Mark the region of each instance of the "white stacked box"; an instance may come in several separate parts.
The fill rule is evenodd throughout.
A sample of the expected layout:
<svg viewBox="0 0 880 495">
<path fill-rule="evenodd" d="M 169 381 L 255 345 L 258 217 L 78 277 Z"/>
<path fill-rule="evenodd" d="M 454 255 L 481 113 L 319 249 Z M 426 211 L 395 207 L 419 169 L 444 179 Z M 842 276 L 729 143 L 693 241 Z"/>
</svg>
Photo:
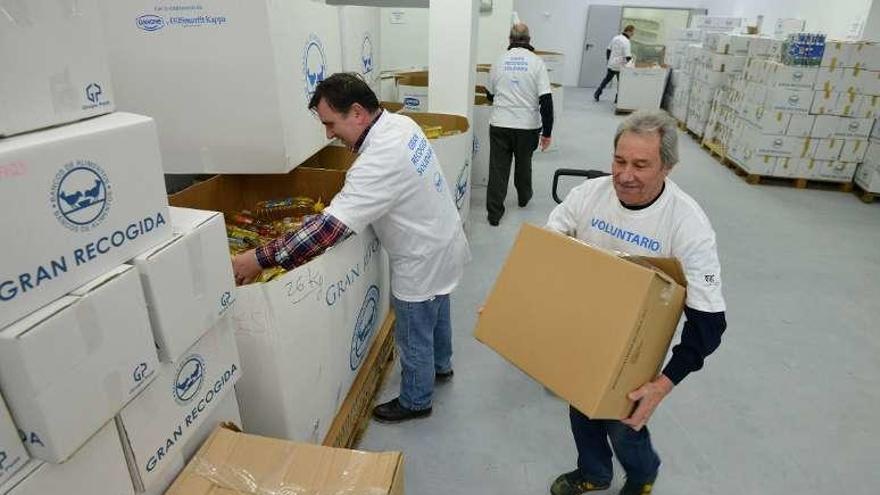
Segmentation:
<svg viewBox="0 0 880 495">
<path fill-rule="evenodd" d="M 738 17 L 722 16 L 697 15 L 692 17 L 691 22 L 691 27 L 705 30 L 706 31 L 733 31 L 743 26 L 744 22 L 744 18 Z"/>
<path fill-rule="evenodd" d="M 0 331 L 0 385 L 16 424 L 31 455 L 36 458 L 57 463 L 65 461 L 90 437 L 153 379 L 158 365 L 143 293 L 137 273 L 131 266 L 123 265 L 33 313 Z"/>
<path fill-rule="evenodd" d="M 174 362 L 188 349 L 230 309 L 234 303 L 235 283 L 229 254 L 223 213 L 172 207 L 168 210 L 175 235 L 171 240 L 141 254 L 133 260 L 142 280 L 157 350 L 161 361 Z"/>
<path fill-rule="evenodd" d="M 26 450 L 20 439 L 18 431 L 7 408 L 2 396 L 0 396 L 0 491 L 2 491 L 2 486 L 18 471 L 27 463 L 29 458 Z"/>
<path fill-rule="evenodd" d="M 127 468 L 120 441 L 113 421 L 109 421 L 102 426 L 75 454 L 62 464 L 55 464 L 32 460 L 7 482 L 0 487 L 0 495 L 47 495 L 51 494 L 84 495 L 110 494 L 115 495 L 134 495 L 130 474 Z"/>
<path fill-rule="evenodd" d="M 354 72 L 360 74 L 378 96 L 380 92 L 380 82 L 379 75 L 381 64 L 379 59 L 380 53 L 380 30 L 381 22 L 380 17 L 381 11 L 379 7 L 347 6 L 338 7 L 342 55 L 342 70 L 346 72 Z"/>
<path fill-rule="evenodd" d="M 306 107 L 319 81 L 342 69 L 342 55 L 338 9 L 313 0 L 261 1 L 216 0 L 209 3 L 170 4 L 162 0 L 100 0 L 117 104 L 120 109 L 140 112 L 157 119 L 165 173 L 282 173 L 292 170 L 328 143 L 325 131 Z"/>
<path fill-rule="evenodd" d="M 135 486 L 137 491 L 156 490 L 156 484 L 167 481 L 169 469 L 178 469 L 183 463 L 183 446 L 198 432 L 200 427 L 227 395 L 235 393 L 233 387 L 242 373 L 231 318 L 227 316 L 221 319 L 175 362 L 161 363 L 154 382 L 123 408 L 116 417 L 116 423 Z"/>
<path fill-rule="evenodd" d="M 4 235 L 4 255 L 0 260 L 0 328 L 8 325 L 134 257 L 139 253 L 171 237 L 166 197 L 155 125 L 152 119 L 131 114 L 115 113 L 83 121 L 0 140 L 0 194 L 10 206 L 0 218 L 0 230 L 17 235 Z"/>
<path fill-rule="evenodd" d="M 62 2 L 28 1 L 4 2 L 0 10 L 0 65 L 2 72 L 0 79 L 0 137 L 70 122 L 111 112 L 115 107 L 97 0 L 79 0 Z"/>
</svg>

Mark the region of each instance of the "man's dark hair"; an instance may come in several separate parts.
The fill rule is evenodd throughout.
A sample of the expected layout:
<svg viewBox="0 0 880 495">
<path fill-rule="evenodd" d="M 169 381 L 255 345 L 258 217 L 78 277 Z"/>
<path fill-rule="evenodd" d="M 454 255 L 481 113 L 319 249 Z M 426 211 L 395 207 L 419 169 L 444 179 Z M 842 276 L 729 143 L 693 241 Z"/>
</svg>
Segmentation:
<svg viewBox="0 0 880 495">
<path fill-rule="evenodd" d="M 355 73 L 342 73 L 336 73 L 321 81 L 317 85 L 314 93 L 309 102 L 308 109 L 315 110 L 322 98 L 333 111 L 343 114 L 347 114 L 354 103 L 358 103 L 371 114 L 380 108 L 378 99 L 373 91 L 361 77 Z"/>
</svg>

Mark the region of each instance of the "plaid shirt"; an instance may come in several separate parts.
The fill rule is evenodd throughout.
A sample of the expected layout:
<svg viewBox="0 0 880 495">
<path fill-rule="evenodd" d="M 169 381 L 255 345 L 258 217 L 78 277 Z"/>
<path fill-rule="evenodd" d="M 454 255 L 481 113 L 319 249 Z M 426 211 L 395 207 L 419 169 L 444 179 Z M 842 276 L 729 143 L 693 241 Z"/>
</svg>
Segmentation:
<svg viewBox="0 0 880 495">
<path fill-rule="evenodd" d="M 304 264 L 322 253 L 328 248 L 354 234 L 347 226 L 333 216 L 321 214 L 307 217 L 301 228 L 275 239 L 256 249 L 256 256 L 259 263 L 264 269 L 276 266 L 280 266 L 287 270 L 291 270 L 296 267 Z"/>
</svg>

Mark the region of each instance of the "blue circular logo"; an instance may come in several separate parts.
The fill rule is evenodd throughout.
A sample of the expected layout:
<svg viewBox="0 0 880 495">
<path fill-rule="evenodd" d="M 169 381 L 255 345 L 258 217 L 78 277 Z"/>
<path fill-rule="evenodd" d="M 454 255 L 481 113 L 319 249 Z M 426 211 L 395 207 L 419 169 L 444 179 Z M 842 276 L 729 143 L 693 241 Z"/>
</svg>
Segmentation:
<svg viewBox="0 0 880 495">
<path fill-rule="evenodd" d="M 359 312 L 356 322 L 353 334 L 350 356 L 350 366 L 351 370 L 356 370 L 361 364 L 367 352 L 368 348 L 369 340 L 375 329 L 379 312 L 379 305 L 380 295 L 379 288 L 375 285 L 371 285 L 367 291 L 363 305 Z"/>
<path fill-rule="evenodd" d="M 364 76 L 372 72 L 374 68 L 373 49 L 373 45 L 369 33 L 365 33 L 361 52 L 362 72 Z"/>
<path fill-rule="evenodd" d="M 149 32 L 153 32 L 162 29 L 165 25 L 164 20 L 161 16 L 149 14 L 145 14 L 136 18 L 136 24 L 139 29 Z"/>
<path fill-rule="evenodd" d="M 204 381 L 206 370 L 205 362 L 200 355 L 194 354 L 184 360 L 177 371 L 173 392 L 175 401 L 182 405 L 189 403 L 196 395 L 200 389 Z"/>
<path fill-rule="evenodd" d="M 467 195 L 470 175 L 469 171 L 470 167 L 470 163 L 466 160 L 464 165 L 460 171 L 456 182 L 455 193 L 455 201 L 456 205 L 459 210 L 464 206 L 465 199 Z"/>
<path fill-rule="evenodd" d="M 87 231 L 99 225 L 107 216 L 112 200 L 112 191 L 109 180 L 103 169 L 93 162 L 86 160 L 78 160 L 68 163 L 57 173 L 51 189 L 50 199 L 56 218 L 66 227 L 75 231 Z"/>
<path fill-rule="evenodd" d="M 319 37 L 315 34 L 311 34 L 305 46 L 303 53 L 302 68 L 304 79 L 304 86 L 306 101 L 310 100 L 314 93 L 318 84 L 328 76 L 327 71 L 326 62 L 323 45 Z"/>
</svg>

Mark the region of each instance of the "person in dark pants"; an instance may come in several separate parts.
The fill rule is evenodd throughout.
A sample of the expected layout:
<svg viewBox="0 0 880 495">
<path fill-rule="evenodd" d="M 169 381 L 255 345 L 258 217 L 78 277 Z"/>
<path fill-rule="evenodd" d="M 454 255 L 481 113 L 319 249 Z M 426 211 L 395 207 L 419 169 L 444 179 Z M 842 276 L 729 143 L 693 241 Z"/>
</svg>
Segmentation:
<svg viewBox="0 0 880 495">
<path fill-rule="evenodd" d="M 687 280 L 687 292 L 684 311 L 685 321 L 679 343 L 672 349 L 672 356 L 657 376 L 627 395 L 635 406 L 629 417 L 619 420 L 591 419 L 571 406 L 569 418 L 578 455 L 576 469 L 559 475 L 550 486 L 551 495 L 575 495 L 609 489 L 613 481 L 612 456 L 616 456 L 626 472 L 626 480 L 618 495 L 646 495 L 652 492 L 661 462 L 653 447 L 647 425 L 651 416 L 664 399 L 688 375 L 701 369 L 707 357 L 717 349 L 727 326 L 718 253 L 715 233 L 706 214 L 693 198 L 667 177 L 678 161 L 676 121 L 663 111 L 642 111 L 634 114 L 621 123 L 615 135 L 611 176 L 591 179 L 572 189 L 566 198 L 550 215 L 546 228 L 604 249 L 640 256 L 675 257 L 682 263 Z M 613 225 L 622 235 L 598 228 L 599 224 Z"/>
<path fill-rule="evenodd" d="M 532 196 L 531 160 L 534 150 L 539 146 L 544 150 L 550 145 L 553 122 L 553 109 L 549 76 L 543 60 L 533 53 L 528 28 L 525 24 L 519 23 L 511 27 L 508 49 L 492 67 L 487 85 L 487 96 L 493 104 L 493 111 L 490 123 L 490 167 L 487 194 L 487 210 L 489 224 L 497 227 L 505 211 L 504 203 L 507 193 L 512 158 L 515 162 L 514 181 L 520 207 L 526 207 Z"/>
<path fill-rule="evenodd" d="M 593 96 L 595 101 L 599 101 L 601 95 L 605 87 L 610 83 L 612 78 L 616 78 L 619 86 L 619 74 L 623 67 L 632 60 L 632 56 L 630 40 L 635 30 L 634 25 L 627 25 L 624 29 L 622 33 L 614 37 L 606 50 L 607 70 L 606 74 Z"/>
</svg>

